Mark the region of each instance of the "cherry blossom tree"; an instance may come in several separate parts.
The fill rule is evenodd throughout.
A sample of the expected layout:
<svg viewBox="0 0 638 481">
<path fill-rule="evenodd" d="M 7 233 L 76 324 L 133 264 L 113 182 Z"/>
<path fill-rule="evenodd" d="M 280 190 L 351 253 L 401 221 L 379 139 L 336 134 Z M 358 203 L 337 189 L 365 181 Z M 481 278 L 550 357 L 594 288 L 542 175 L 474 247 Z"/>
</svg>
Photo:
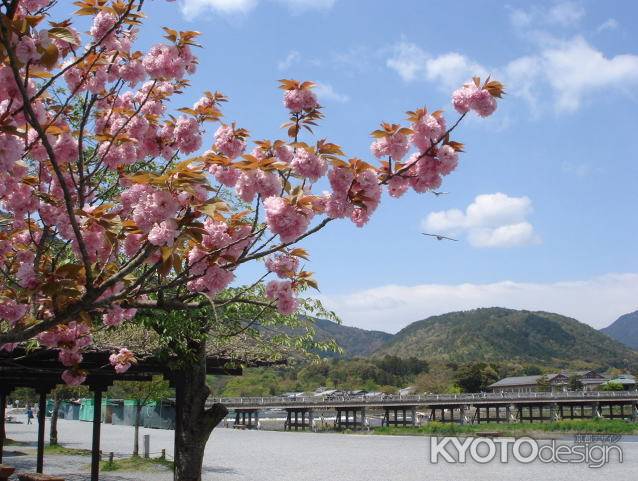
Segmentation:
<svg viewBox="0 0 638 481">
<path fill-rule="evenodd" d="M 176 477 L 181 481 L 200 481 L 204 446 L 213 428 L 227 411 L 219 404 L 206 408 L 206 346 L 212 331 L 231 337 L 248 329 L 255 322 L 294 322 L 298 315 L 325 311 L 314 301 L 299 295 L 317 284 L 305 266 L 309 255 L 300 244 L 339 218 L 363 227 L 376 211 L 386 191 L 389 197 L 400 197 L 411 189 L 420 193 L 439 188 L 443 178 L 456 168 L 463 144 L 450 138 L 462 119 L 472 111 L 482 117 L 493 114 L 504 88 L 498 81 L 475 79 L 452 94 L 452 104 L 458 115 L 447 120 L 442 110 L 412 110 L 403 124 L 385 123 L 373 131 L 370 160 L 348 157 L 335 142 L 314 138 L 312 129 L 325 117 L 310 82 L 280 80 L 286 122 L 280 139 L 252 139 L 247 129 L 222 120 L 222 106 L 228 99 L 220 92 L 205 92 L 194 105 L 186 106 L 179 99 L 197 69 L 197 32 L 166 29 L 164 38 L 145 52 L 134 47 L 143 19 L 143 0 L 80 0 L 75 17 L 87 17 L 90 31 L 81 34 L 70 19 L 56 18 L 56 0 L 0 0 L 0 350 L 12 351 L 20 343 L 56 350 L 65 369 L 62 380 L 72 386 L 85 382 L 82 359 L 98 330 L 110 332 L 129 322 L 155 331 L 173 356 L 176 389 L 185 400 L 176 437 Z M 137 359 L 125 345 L 109 359 L 116 372 L 125 372 Z M 260 265 L 263 273 L 249 285 L 236 285 L 236 270 L 252 264 Z"/>
<path fill-rule="evenodd" d="M 298 309 L 298 292 L 317 286 L 310 272 L 301 267 L 309 254 L 298 244 L 339 218 L 363 228 L 377 209 L 386 190 L 390 197 L 400 197 L 410 189 L 420 193 L 439 188 L 443 178 L 455 170 L 463 144 L 450 138 L 462 119 L 472 111 L 483 118 L 493 113 L 504 88 L 498 81 L 474 79 L 453 93 L 452 104 L 458 115 L 452 120 L 440 110 L 415 109 L 403 124 L 385 123 L 372 132 L 371 159 L 349 158 L 337 144 L 325 139 L 313 139 L 312 128 L 325 118 L 310 81 L 280 80 L 286 119 L 281 139 L 252 139 L 247 129 L 222 121 L 222 106 L 228 99 L 220 92 L 205 92 L 194 105 L 184 106 L 179 99 L 197 69 L 197 32 L 166 29 L 164 38 L 145 52 L 134 47 L 143 19 L 143 0 L 78 0 L 76 16 L 88 16 L 91 30 L 81 34 L 71 20 L 55 18 L 55 0 L 0 0 L 0 305 L 0 349 L 12 350 L 21 342 L 36 342 L 41 346 L 59 351 L 59 361 L 67 367 L 62 379 L 71 386 L 83 383 L 82 351 L 92 344 L 92 331 L 120 326 L 142 310 L 184 311 L 244 304 L 290 316 Z M 234 289 L 232 297 L 219 295 L 233 285 L 236 270 L 247 263 L 262 263 L 263 274 L 245 289 Z M 110 358 L 115 370 L 123 373 L 136 359 L 125 347 Z M 260 285 L 264 296 L 243 295 Z"/>
</svg>

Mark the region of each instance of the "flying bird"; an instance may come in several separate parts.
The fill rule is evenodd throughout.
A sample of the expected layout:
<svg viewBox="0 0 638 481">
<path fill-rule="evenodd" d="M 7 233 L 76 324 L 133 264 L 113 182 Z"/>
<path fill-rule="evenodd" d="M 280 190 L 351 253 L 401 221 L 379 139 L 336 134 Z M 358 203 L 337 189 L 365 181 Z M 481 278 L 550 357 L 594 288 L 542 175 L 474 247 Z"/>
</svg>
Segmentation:
<svg viewBox="0 0 638 481">
<path fill-rule="evenodd" d="M 421 235 L 433 237 L 440 241 L 443 240 L 447 240 L 454 241 L 458 242 L 458 239 L 456 239 L 438 234 L 421 233 L 423 234 Z"/>
<path fill-rule="evenodd" d="M 450 193 L 448 192 L 432 191 L 433 194 L 438 197 L 442 195 L 446 195 Z"/>
</svg>

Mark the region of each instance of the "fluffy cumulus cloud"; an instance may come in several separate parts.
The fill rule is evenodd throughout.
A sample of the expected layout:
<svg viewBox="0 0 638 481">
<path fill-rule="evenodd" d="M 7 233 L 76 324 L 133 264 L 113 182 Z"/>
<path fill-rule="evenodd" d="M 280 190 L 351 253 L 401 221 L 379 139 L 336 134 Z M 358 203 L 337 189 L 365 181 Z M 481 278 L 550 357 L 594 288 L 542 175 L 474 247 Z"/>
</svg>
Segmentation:
<svg viewBox="0 0 638 481">
<path fill-rule="evenodd" d="M 252 10 L 257 4 L 257 0 L 181 0 L 180 5 L 181 10 L 185 18 L 192 19 L 204 12 L 211 11 L 223 14 L 243 14 Z"/>
<path fill-rule="evenodd" d="M 483 77 L 489 74 L 505 82 L 508 93 L 524 99 L 533 110 L 537 111 L 546 98 L 550 99 L 556 112 L 573 112 L 579 109 L 584 101 L 601 92 L 619 92 L 631 95 L 638 84 L 638 55 L 628 53 L 609 56 L 592 46 L 582 35 L 563 40 L 541 35 L 536 42 L 537 52 L 516 58 L 501 66 L 490 68 L 458 52 L 450 52 L 432 56 L 413 43 L 403 41 L 396 44 L 385 64 L 396 71 L 404 81 L 409 82 L 421 80 L 433 82 L 448 90 L 465 82 L 475 75 Z"/>
<path fill-rule="evenodd" d="M 609 30 L 615 30 L 619 27 L 619 23 L 617 20 L 613 18 L 609 18 L 604 22 L 600 24 L 597 28 L 597 32 L 601 32 Z"/>
<path fill-rule="evenodd" d="M 277 66 L 279 70 L 287 70 L 293 65 L 297 63 L 301 60 L 301 56 L 299 52 L 295 50 L 291 50 L 286 56 L 285 58 L 278 62 Z"/>
<path fill-rule="evenodd" d="M 203 13 L 210 12 L 229 15 L 240 14 L 246 14 L 256 7 L 260 0 L 180 0 L 180 8 L 185 18 L 192 19 Z M 308 10 L 319 10 L 330 9 L 337 0 L 270 0 L 287 6 L 294 13 L 299 13 Z"/>
<path fill-rule="evenodd" d="M 527 197 L 511 197 L 502 193 L 478 195 L 470 205 L 463 211 L 455 209 L 430 213 L 423 222 L 423 228 L 430 233 L 454 235 L 466 235 L 470 244 L 476 247 L 486 247 L 490 248 L 519 246 L 539 242 L 540 238 L 535 232 L 532 224 L 528 222 L 527 218 L 532 212 L 532 201 Z"/>
<path fill-rule="evenodd" d="M 438 83 L 446 89 L 455 88 L 476 75 L 485 76 L 488 71 L 481 65 L 458 52 L 451 52 L 436 56 L 430 55 L 415 44 L 403 41 L 394 46 L 392 55 L 386 60 L 386 65 L 397 72 L 403 80 L 410 82 L 415 80 L 422 79 Z"/>
<path fill-rule="evenodd" d="M 591 46 L 583 37 L 578 36 L 572 39 L 547 48 L 541 52 L 539 59 L 541 66 L 540 72 L 553 91 L 556 99 L 556 108 L 560 111 L 574 111 L 578 109 L 583 99 L 590 93 L 613 90 L 629 91 L 638 84 L 638 55 L 628 54 L 621 54 L 611 57 L 605 56 L 604 53 Z"/>
<path fill-rule="evenodd" d="M 433 315 L 438 315 L 453 311 L 496 306 L 519 309 L 549 311 L 572 317 L 598 328 L 606 326 L 623 314 L 638 309 L 638 273 L 610 274 L 585 280 L 541 283 L 533 283 L 506 281 L 482 284 L 424 284 L 412 286 L 388 285 L 346 294 L 323 296 L 322 300 L 328 308 L 334 310 L 346 324 L 363 328 L 395 332 L 412 322 Z"/>
<path fill-rule="evenodd" d="M 308 10 L 327 10 L 333 7 L 337 0 L 275 0 L 278 2 L 284 4 L 294 12 L 302 12 Z"/>
<path fill-rule="evenodd" d="M 509 18 L 512 25 L 517 28 L 526 28 L 534 25 L 539 26 L 551 26 L 568 27 L 577 25 L 585 15 L 585 9 L 579 2 L 571 1 L 556 2 L 548 8 L 533 6 L 530 8 L 510 8 Z"/>
<path fill-rule="evenodd" d="M 314 90 L 316 94 L 320 101 L 327 102 L 347 103 L 350 99 L 349 96 L 338 92 L 334 89 L 332 85 L 324 83 L 317 82 L 316 86 Z"/>
</svg>

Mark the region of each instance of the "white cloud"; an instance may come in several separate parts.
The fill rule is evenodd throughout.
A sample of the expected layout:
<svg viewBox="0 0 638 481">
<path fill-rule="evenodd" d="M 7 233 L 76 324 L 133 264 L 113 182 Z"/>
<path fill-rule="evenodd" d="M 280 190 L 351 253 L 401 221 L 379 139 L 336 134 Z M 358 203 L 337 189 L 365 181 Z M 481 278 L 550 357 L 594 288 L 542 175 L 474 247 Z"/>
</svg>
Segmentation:
<svg viewBox="0 0 638 481">
<path fill-rule="evenodd" d="M 393 47 L 393 56 L 387 59 L 386 65 L 397 72 L 404 81 L 412 81 L 417 79 L 423 75 L 428 56 L 423 50 L 414 43 L 406 42 L 400 42 Z"/>
<path fill-rule="evenodd" d="M 323 295 L 322 300 L 328 308 L 334 310 L 342 319 L 346 325 L 352 325 L 368 329 L 376 329 L 395 332 L 412 322 L 433 315 L 439 315 L 447 312 L 493 306 L 553 312 L 572 317 L 598 328 L 606 326 L 622 314 L 638 309 L 638 273 L 610 274 L 585 280 L 544 283 L 533 283 L 506 281 L 482 284 L 424 284 L 412 286 L 390 285 L 339 295 Z"/>
<path fill-rule="evenodd" d="M 294 64 L 300 61 L 301 57 L 300 53 L 296 50 L 292 50 L 287 54 L 286 58 L 278 62 L 278 70 L 286 70 L 290 68 Z"/>
<path fill-rule="evenodd" d="M 188 19 L 193 19 L 197 16 L 208 11 L 212 11 L 216 13 L 227 14 L 243 14 L 247 13 L 257 5 L 258 0 L 181 0 L 180 7 L 182 14 Z"/>
<path fill-rule="evenodd" d="M 523 28 L 528 26 L 533 22 L 533 17 L 531 13 L 522 9 L 511 9 L 509 17 L 510 19 L 510 23 L 514 26 L 518 28 Z"/>
<path fill-rule="evenodd" d="M 453 209 L 430 213 L 423 223 L 423 228 L 430 233 L 455 235 L 466 234 L 470 244 L 476 247 L 512 247 L 540 242 L 540 238 L 536 234 L 532 225 L 527 221 L 527 217 L 532 213 L 532 203 L 528 197 L 511 197 L 502 193 L 478 195 L 464 212 L 458 209 Z"/>
<path fill-rule="evenodd" d="M 542 34 L 538 39 L 539 50 L 534 54 L 518 57 L 501 67 L 490 69 L 458 52 L 451 52 L 432 57 L 415 44 L 403 41 L 395 45 L 392 55 L 386 60 L 386 65 L 397 72 L 404 81 L 425 80 L 435 82 L 449 91 L 475 75 L 483 77 L 490 73 L 504 82 L 508 93 L 526 100 L 533 113 L 538 113 L 548 101 L 552 103 L 556 112 L 573 112 L 579 109 L 582 103 L 594 94 L 603 91 L 631 92 L 638 83 L 638 54 L 621 54 L 610 57 L 591 45 L 580 35 L 567 40 L 559 40 Z"/>
<path fill-rule="evenodd" d="M 199 15 L 207 12 L 211 12 L 225 15 L 244 14 L 248 13 L 256 7 L 260 0 L 180 0 L 180 8 L 185 18 L 192 20 Z M 308 10 L 326 10 L 331 8 L 335 4 L 336 0 L 274 0 L 285 5 L 294 13 L 299 13 Z"/>
<path fill-rule="evenodd" d="M 426 75 L 428 80 L 440 83 L 448 88 L 453 88 L 457 87 L 474 76 L 480 76 L 484 78 L 488 75 L 486 68 L 476 62 L 461 54 L 456 52 L 452 52 L 428 59 L 426 66 Z"/>
<path fill-rule="evenodd" d="M 541 71 L 545 79 L 552 88 L 556 98 L 556 110 L 561 111 L 574 111 L 578 109 L 583 99 L 587 94 L 601 90 L 612 89 L 624 90 L 633 84 L 638 84 L 638 55 L 622 54 L 611 57 L 607 57 L 600 51 L 592 47 L 584 38 L 577 36 L 571 40 L 563 42 L 556 46 L 545 49 L 540 56 L 543 67 Z"/>
<path fill-rule="evenodd" d="M 578 177 L 586 177 L 593 174 L 601 174 L 605 170 L 598 166 L 592 166 L 591 164 L 584 162 L 572 162 L 564 161 L 561 165 L 563 172 L 574 175 Z"/>
<path fill-rule="evenodd" d="M 413 43 L 403 41 L 395 45 L 393 49 L 393 55 L 386 60 L 386 65 L 397 72 L 404 81 L 412 81 L 422 79 L 435 82 L 441 85 L 446 89 L 457 87 L 476 75 L 487 76 L 487 69 L 480 64 L 457 52 L 450 52 L 436 56 L 432 56 Z"/>
<path fill-rule="evenodd" d="M 317 96 L 320 100 L 327 101 L 332 101 L 340 103 L 345 103 L 350 100 L 349 96 L 340 93 L 334 90 L 333 85 L 317 82 L 314 90 Z"/>
<path fill-rule="evenodd" d="M 614 30 L 618 28 L 619 24 L 617 20 L 613 18 L 609 18 L 604 22 L 597 27 L 597 31 L 600 32 L 608 30 Z"/>
<path fill-rule="evenodd" d="M 535 6 L 528 9 L 519 9 L 508 7 L 510 11 L 509 15 L 510 23 L 515 27 L 519 29 L 531 28 L 534 24 L 564 27 L 576 26 L 585 15 L 585 9 L 580 3 L 573 1 L 562 1 L 554 4 L 548 8 L 543 8 Z"/>
<path fill-rule="evenodd" d="M 575 2 L 568 1 L 555 4 L 545 15 L 546 22 L 562 26 L 568 26 L 576 24 L 584 17 L 585 13 L 583 6 Z"/>
<path fill-rule="evenodd" d="M 294 12 L 300 12 L 308 10 L 327 10 L 333 7 L 337 0 L 277 0 L 278 2 L 286 5 Z"/>
</svg>

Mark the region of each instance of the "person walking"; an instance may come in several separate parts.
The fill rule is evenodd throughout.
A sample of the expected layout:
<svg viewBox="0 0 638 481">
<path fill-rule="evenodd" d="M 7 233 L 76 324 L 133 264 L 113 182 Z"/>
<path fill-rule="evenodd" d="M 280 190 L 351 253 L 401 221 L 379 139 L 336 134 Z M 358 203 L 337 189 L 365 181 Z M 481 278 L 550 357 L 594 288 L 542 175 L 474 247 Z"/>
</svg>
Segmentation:
<svg viewBox="0 0 638 481">
<path fill-rule="evenodd" d="M 26 415 L 27 413 L 27 424 L 32 424 L 32 421 L 34 417 L 34 413 L 32 407 L 29 405 L 27 408 Z"/>
</svg>

